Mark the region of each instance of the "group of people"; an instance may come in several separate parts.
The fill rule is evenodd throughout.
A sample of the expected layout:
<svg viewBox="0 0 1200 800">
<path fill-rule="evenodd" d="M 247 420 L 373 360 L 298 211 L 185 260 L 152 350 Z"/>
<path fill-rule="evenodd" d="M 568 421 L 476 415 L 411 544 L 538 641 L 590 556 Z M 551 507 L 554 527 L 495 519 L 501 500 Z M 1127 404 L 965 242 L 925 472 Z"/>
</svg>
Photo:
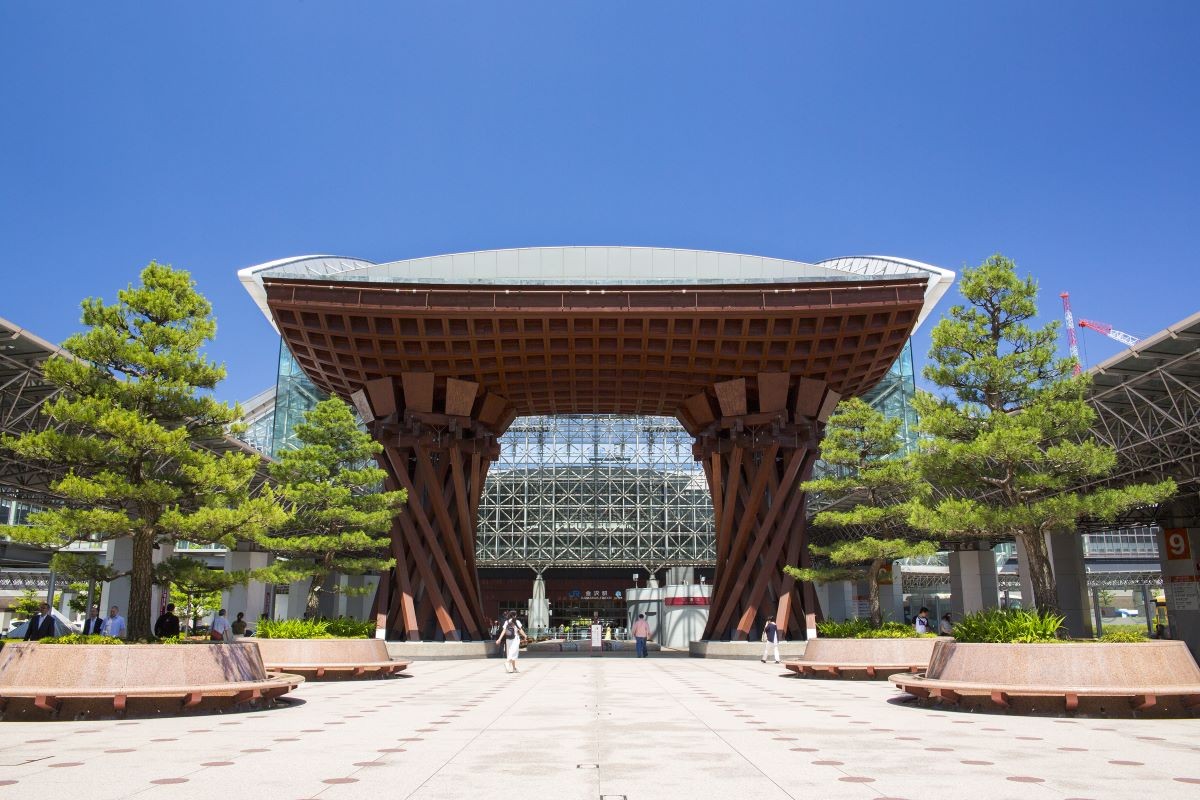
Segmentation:
<svg viewBox="0 0 1200 800">
<path fill-rule="evenodd" d="M 110 609 L 108 618 L 100 618 L 98 606 L 93 606 L 83 623 L 82 630 L 83 635 L 101 635 L 116 638 L 126 638 L 128 631 L 126 620 L 120 615 L 118 606 L 114 605 Z M 244 618 L 244 612 L 239 612 L 231 623 L 226 616 L 226 609 L 221 608 L 216 616 L 210 629 L 210 638 L 215 641 L 232 641 L 234 636 L 253 634 Z M 39 641 L 56 635 L 54 616 L 48 603 L 42 602 L 37 613 L 30 620 L 24 636 L 24 641 Z M 181 630 L 181 624 L 173 603 L 169 603 L 153 625 L 153 635 L 159 639 L 179 637 Z"/>
<path fill-rule="evenodd" d="M 914 629 L 917 634 L 926 634 L 935 633 L 933 621 L 930 617 L 930 613 L 928 607 L 921 607 L 913 621 Z M 938 623 L 936 633 L 943 636 L 953 636 L 953 626 L 950 613 L 945 613 Z"/>
<path fill-rule="evenodd" d="M 88 635 L 102 635 L 123 639 L 127 634 L 127 625 L 125 620 L 119 613 L 119 607 L 114 605 L 110 609 L 108 618 L 99 617 L 99 607 L 93 606 L 83 626 L 83 634 Z M 48 603 L 42 602 L 39 606 L 39 611 L 30 620 L 23 638 L 27 641 L 38 641 L 56 636 L 55 620 Z"/>
</svg>

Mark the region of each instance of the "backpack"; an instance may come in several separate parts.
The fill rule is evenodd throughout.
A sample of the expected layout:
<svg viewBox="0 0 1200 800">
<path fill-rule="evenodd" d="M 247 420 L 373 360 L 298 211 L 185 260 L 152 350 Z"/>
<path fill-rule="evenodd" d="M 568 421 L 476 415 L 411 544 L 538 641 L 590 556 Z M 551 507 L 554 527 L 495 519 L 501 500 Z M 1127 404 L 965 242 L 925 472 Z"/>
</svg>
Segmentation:
<svg viewBox="0 0 1200 800">
<path fill-rule="evenodd" d="M 505 639 L 511 640 L 517 637 L 516 621 L 514 620 L 506 623 L 505 630 Z"/>
</svg>

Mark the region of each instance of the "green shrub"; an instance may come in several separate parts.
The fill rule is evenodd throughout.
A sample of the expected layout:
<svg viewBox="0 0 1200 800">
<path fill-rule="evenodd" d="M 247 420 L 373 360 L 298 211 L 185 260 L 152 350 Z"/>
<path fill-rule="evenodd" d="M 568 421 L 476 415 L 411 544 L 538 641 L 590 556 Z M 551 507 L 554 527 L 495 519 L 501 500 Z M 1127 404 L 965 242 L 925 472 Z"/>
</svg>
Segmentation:
<svg viewBox="0 0 1200 800">
<path fill-rule="evenodd" d="M 349 619 L 317 619 L 313 620 L 262 620 L 258 623 L 255 633 L 258 638 L 279 639 L 363 638 L 374 637 L 375 621 L 361 621 Z"/>
<path fill-rule="evenodd" d="M 873 628 L 867 619 L 852 619 L 841 622 L 829 620 L 818 623 L 817 627 L 819 636 L 825 638 L 885 639 L 906 638 L 914 638 L 919 637 L 913 628 L 900 622 L 885 622 L 878 628 Z"/>
<path fill-rule="evenodd" d="M 1063 616 L 1030 609 L 989 609 L 964 616 L 953 626 L 954 636 L 957 642 L 972 643 L 1028 643 L 1061 641 L 1060 633 L 1065 619 Z"/>
<path fill-rule="evenodd" d="M 1117 643 L 1137 643 L 1149 641 L 1146 630 L 1141 629 L 1111 628 L 1098 639 L 1102 642 Z"/>
<path fill-rule="evenodd" d="M 374 620 L 362 621 L 344 618 L 327 620 L 327 631 L 330 635 L 341 638 L 374 638 L 376 625 Z"/>
<path fill-rule="evenodd" d="M 864 619 L 852 619 L 839 622 L 832 620 L 827 620 L 817 623 L 818 636 L 826 638 L 857 638 L 871 629 L 870 622 Z"/>
<path fill-rule="evenodd" d="M 328 631 L 328 622 L 323 620 L 260 620 L 255 632 L 259 638 L 274 639 L 311 639 L 334 638 Z"/>
<path fill-rule="evenodd" d="M 49 637 L 41 639 L 39 643 L 46 644 L 79 645 L 79 644 L 96 645 L 121 645 L 126 643 L 121 639 L 102 635 L 69 634 L 69 635 L 58 637 Z"/>
</svg>

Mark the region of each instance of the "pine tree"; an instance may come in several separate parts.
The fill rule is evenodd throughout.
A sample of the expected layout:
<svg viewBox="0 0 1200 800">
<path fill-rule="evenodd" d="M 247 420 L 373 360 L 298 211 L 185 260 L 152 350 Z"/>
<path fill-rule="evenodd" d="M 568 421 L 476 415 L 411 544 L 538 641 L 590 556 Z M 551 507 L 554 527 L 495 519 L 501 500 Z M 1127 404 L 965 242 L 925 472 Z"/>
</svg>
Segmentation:
<svg viewBox="0 0 1200 800">
<path fill-rule="evenodd" d="M 902 420 L 890 419 L 857 397 L 841 402 L 829 419 L 821 447 L 821 459 L 831 468 L 827 476 L 805 482 L 802 487 L 805 492 L 818 493 L 831 500 L 853 503 L 848 509 L 830 508 L 816 514 L 814 525 L 846 529 L 852 532 L 853 538 L 828 547 L 810 546 L 810 552 L 827 559 L 831 566 L 806 568 L 788 567 L 787 572 L 800 580 L 823 582 L 842 580 L 868 581 L 871 625 L 878 627 L 883 623 L 879 592 L 880 580 L 895 559 L 934 554 L 936 548 L 932 542 L 914 540 L 907 524 L 911 504 L 926 488 L 904 454 L 905 445 L 899 434 Z"/>
<path fill-rule="evenodd" d="M 281 498 L 289 512 L 289 518 L 258 538 L 259 545 L 281 558 L 275 565 L 255 572 L 255 578 L 283 584 L 311 577 L 307 606 L 308 617 L 316 616 L 320 593 L 334 574 L 354 575 L 387 570 L 395 563 L 390 553 L 392 521 L 407 498 L 405 491 L 378 491 L 387 474 L 372 461 L 383 447 L 359 428 L 351 409 L 335 396 L 316 405 L 294 429 L 300 447 L 280 453 L 271 468 Z"/>
<path fill-rule="evenodd" d="M 1037 315 L 1037 287 L 1032 278 L 1018 279 L 1013 261 L 996 254 L 977 268 L 965 270 L 958 288 L 969 305 L 956 305 L 932 330 L 932 347 L 924 376 L 948 393 L 941 397 L 919 391 L 914 401 L 923 437 L 916 462 L 925 478 L 941 492 L 936 500 L 912 513 L 911 524 L 944 538 L 1014 539 L 1023 544 L 1036 607 L 1057 614 L 1058 602 L 1046 541 L 1048 533 L 1076 531 L 1079 519 L 1109 520 L 1127 509 L 1160 503 L 1175 493 L 1173 481 L 1085 491 L 1075 488 L 1111 474 L 1116 462 L 1115 451 L 1097 444 L 1089 431 L 1097 416 L 1086 400 L 1088 375 L 1072 376 L 1074 361 L 1057 357 L 1058 327 L 1056 321 L 1039 328 L 1028 324 Z"/>
<path fill-rule="evenodd" d="M 226 371 L 203 356 L 201 347 L 216 334 L 209 302 L 196 291 L 188 273 L 152 262 L 141 274 L 141 284 L 119 291 L 116 305 L 94 298 L 83 301 L 83 322 L 89 329 L 70 337 L 62 346 L 75 357 L 52 356 L 44 366 L 45 380 L 63 392 L 43 409 L 54 424 L 49 430 L 0 441 L 20 457 L 47 465 L 65 475 L 51 486 L 68 504 L 32 515 L 30 527 L 14 528 L 11 535 L 23 541 L 59 547 L 78 541 L 132 539 L 128 620 L 130 640 L 149 638 L 154 545 L 179 540 L 230 545 L 282 514 L 269 491 L 251 499 L 248 490 L 259 459 L 249 454 L 230 452 L 219 454 L 203 445 L 220 439 L 240 412 L 209 396 Z"/>
</svg>

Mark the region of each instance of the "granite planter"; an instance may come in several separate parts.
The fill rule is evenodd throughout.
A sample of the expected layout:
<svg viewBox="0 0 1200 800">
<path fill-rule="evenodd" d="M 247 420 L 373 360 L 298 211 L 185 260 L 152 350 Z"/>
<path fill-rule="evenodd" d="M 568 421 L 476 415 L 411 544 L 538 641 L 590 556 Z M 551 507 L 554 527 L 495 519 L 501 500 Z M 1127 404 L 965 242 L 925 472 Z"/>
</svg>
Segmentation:
<svg viewBox="0 0 1200 800">
<path fill-rule="evenodd" d="M 1139 643 L 1075 642 L 1018 644 L 961 643 L 950 640 L 936 642 L 926 673 L 914 675 L 894 675 L 888 680 L 923 701 L 953 704 L 966 708 L 1016 711 L 1020 713 L 1076 713 L 1127 716 L 1133 714 L 1192 715 L 1200 705 L 1200 670 L 1183 641 L 1150 641 Z"/>
<path fill-rule="evenodd" d="M 381 639 L 255 639 L 268 669 L 299 675 L 311 680 L 338 680 L 386 677 L 406 669 L 410 662 L 391 659 L 386 642 Z"/>
<path fill-rule="evenodd" d="M 172 645 L 152 644 L 107 645 L 64 645 L 23 642 L 9 644 L 0 653 L 0 706 L 5 720 L 118 716 L 129 714 L 170 714 L 267 706 L 304 681 L 300 676 L 267 671 L 254 643 Z"/>
<path fill-rule="evenodd" d="M 893 674 L 922 672 L 927 669 L 936 642 L 945 640 L 929 637 L 909 637 L 905 638 L 853 639 L 817 638 L 809 641 L 804 654 L 800 659 L 786 662 L 785 667 L 804 677 L 847 679 L 884 679 Z"/>
</svg>

